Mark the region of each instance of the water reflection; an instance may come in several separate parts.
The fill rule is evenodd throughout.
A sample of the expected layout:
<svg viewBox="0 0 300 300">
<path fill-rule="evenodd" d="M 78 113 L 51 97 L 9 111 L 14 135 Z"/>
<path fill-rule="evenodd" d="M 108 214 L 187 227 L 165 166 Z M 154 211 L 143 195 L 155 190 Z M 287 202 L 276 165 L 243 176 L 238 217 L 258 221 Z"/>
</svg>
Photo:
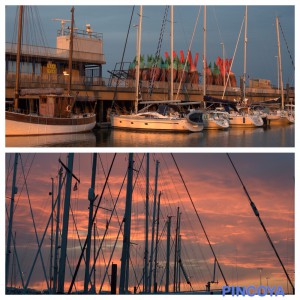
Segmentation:
<svg viewBox="0 0 300 300">
<path fill-rule="evenodd" d="M 96 136 L 92 131 L 87 133 L 65 134 L 51 135 L 29 136 L 6 137 L 6 146 L 9 147 L 38 147 L 36 146 L 45 147 L 96 147 Z"/>
<path fill-rule="evenodd" d="M 226 130 L 206 130 L 202 132 L 188 133 L 180 133 L 132 131 L 117 129 L 97 129 L 90 133 L 44 136 L 12 137 L 6 137 L 6 147 L 34 147 L 38 146 L 43 147 L 294 147 L 294 125 L 288 125 L 286 126 L 279 126 L 255 128 L 230 128 Z"/>
</svg>

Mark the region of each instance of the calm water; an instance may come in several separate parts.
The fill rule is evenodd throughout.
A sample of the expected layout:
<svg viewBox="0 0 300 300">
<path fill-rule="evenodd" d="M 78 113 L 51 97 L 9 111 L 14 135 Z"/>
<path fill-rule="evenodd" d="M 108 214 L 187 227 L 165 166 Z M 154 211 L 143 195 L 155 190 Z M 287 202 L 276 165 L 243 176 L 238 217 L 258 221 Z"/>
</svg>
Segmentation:
<svg viewBox="0 0 300 300">
<path fill-rule="evenodd" d="M 21 137 L 10 137 L 6 138 L 6 146 L 9 147 L 294 147 L 295 141 L 294 131 L 295 125 L 287 125 L 285 126 L 269 126 L 261 128 L 236 128 L 232 128 L 225 130 L 207 130 L 197 133 L 162 133 L 133 131 L 114 129 L 97 129 L 92 132 L 80 134 L 57 135 L 53 136 Z"/>
</svg>

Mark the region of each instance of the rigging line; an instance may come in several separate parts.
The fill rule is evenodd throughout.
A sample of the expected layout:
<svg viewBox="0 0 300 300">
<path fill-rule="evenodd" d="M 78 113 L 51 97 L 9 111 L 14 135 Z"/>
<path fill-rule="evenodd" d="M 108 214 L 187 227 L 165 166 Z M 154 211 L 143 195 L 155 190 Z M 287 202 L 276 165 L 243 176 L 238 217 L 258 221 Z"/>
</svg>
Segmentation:
<svg viewBox="0 0 300 300">
<path fill-rule="evenodd" d="M 105 239 L 106 234 L 108 230 L 109 225 L 111 221 L 113 214 L 114 213 L 116 214 L 118 223 L 119 223 L 119 226 L 121 226 L 121 223 L 118 216 L 116 208 L 116 205 L 119 199 L 120 194 L 122 190 L 125 180 L 127 176 L 128 169 L 126 169 L 126 172 L 117 198 L 112 211 L 111 214 L 108 224 L 106 227 L 101 243 L 97 252 L 96 259 L 97 260 L 99 256 L 102 245 Z M 143 157 L 140 163 L 140 166 L 138 170 L 137 169 L 137 173 L 138 175 L 139 174 L 143 164 L 143 162 L 145 155 L 143 155 Z M 135 270 L 132 263 L 131 256 L 130 258 L 130 262 L 134 272 L 137 283 L 138 282 Z M 92 273 L 95 267 L 95 264 L 93 264 L 93 265 L 90 272 L 90 278 L 92 275 Z M 105 174 L 105 172 L 100 155 L 99 156 L 100 160 L 103 170 L 104 176 Z M 137 182 L 138 176 L 137 174 L 135 181 L 133 187 L 133 191 Z M 112 201 L 113 203 L 113 198 L 111 193 L 110 192 Z M 107 184 L 108 186 L 109 189 L 109 184 Z M 123 236 L 123 231 L 122 234 Z"/>
<path fill-rule="evenodd" d="M 101 201 L 109 179 L 110 175 L 117 153 L 115 153 L 112 160 L 110 167 L 110 168 L 106 177 L 104 185 L 102 189 L 101 195 L 99 198 L 98 203 L 95 210 L 93 218 L 91 223 L 94 223 L 97 215 L 98 210 L 100 206 Z M 75 270 L 68 292 L 68 294 L 70 294 L 72 290 L 75 280 L 77 276 L 83 255 L 87 245 L 87 242 L 88 238 L 86 237 L 84 245 Z"/>
<path fill-rule="evenodd" d="M 6 163 L 7 168 L 6 171 L 6 182 L 5 189 L 7 192 L 8 186 L 8 180 L 13 170 L 13 168 L 11 164 L 12 157 L 12 153 L 11 155 L 9 155 L 8 163 Z"/>
<path fill-rule="evenodd" d="M 222 36 L 219 25 L 217 19 L 215 8 L 213 6 L 213 10 L 216 23 L 218 31 L 220 42 L 222 42 L 223 41 Z"/>
<path fill-rule="evenodd" d="M 53 217 L 53 209 L 50 215 L 47 223 L 41 241 L 34 259 L 33 264 L 32 266 L 26 283 L 24 289 L 27 289 L 28 285 L 30 281 L 33 270 L 34 269 L 37 258 L 41 250 L 41 247 L 43 243 L 45 237 L 52 217 Z M 53 207 L 55 207 L 57 203 L 58 199 L 58 196 L 56 199 Z M 62 182 L 62 186 L 63 185 L 66 178 L 66 176 L 65 175 Z"/>
<path fill-rule="evenodd" d="M 23 163 L 21 154 L 20 156 L 20 158 L 22 169 L 22 174 L 23 172 L 25 186 L 28 200 L 29 204 L 30 212 L 33 224 L 36 240 L 38 247 L 40 246 L 36 225 L 35 221 L 32 207 L 28 189 L 27 182 L 25 175 Z M 44 262 L 42 254 L 42 252 L 38 253 L 40 254 L 41 261 L 44 274 L 47 287 L 48 291 L 50 291 L 50 288 L 48 280 Z M 28 172 L 27 176 L 29 174 Z M 52 216 L 52 213 L 51 214 Z"/>
<path fill-rule="evenodd" d="M 103 249 L 101 249 L 101 253 L 102 255 L 105 268 L 108 266 L 110 266 L 106 264 L 105 256 L 104 253 Z M 97 227 L 96 229 L 97 237 L 100 238 L 99 232 Z M 108 275 L 109 284 L 111 284 L 111 281 L 109 276 Z M 94 281 L 94 285 L 95 287 L 95 283 Z"/>
<path fill-rule="evenodd" d="M 115 210 L 122 190 L 127 176 L 128 169 L 126 169 L 126 172 L 122 182 L 120 190 L 115 203 L 114 203 L 109 220 L 108 219 L 107 225 L 103 234 L 102 241 L 101 239 L 100 245 L 97 252 L 96 256 L 96 260 L 98 259 L 102 245 L 104 242 L 106 235 L 108 231 L 111 220 Z M 95 268 L 95 263 L 94 263 L 91 269 L 90 273 L 90 277 L 91 277 L 93 272 Z M 120 223 L 119 224 L 120 226 Z"/>
<path fill-rule="evenodd" d="M 192 36 L 189 46 L 188 50 L 188 54 L 189 54 L 191 50 L 192 45 L 194 38 L 195 33 L 197 28 L 199 18 L 201 11 L 202 6 L 200 6 L 197 17 L 196 18 L 196 19 Z M 183 76 L 182 74 L 180 81 L 177 91 L 177 92 L 175 100 L 178 100 L 178 98 L 182 82 L 183 78 Z M 186 57 L 185 64 L 183 70 L 185 70 L 187 65 L 188 59 L 188 55 Z"/>
<path fill-rule="evenodd" d="M 14 252 L 16 257 L 19 273 L 21 279 L 23 290 L 24 288 L 24 280 L 23 278 L 21 269 L 19 260 L 16 247 L 15 243 L 15 239 L 13 234 L 12 236 L 12 240 L 13 242 Z M 8 218 L 9 214 L 6 206 L 6 214 Z"/>
<path fill-rule="evenodd" d="M 73 221 L 75 228 L 75 230 L 77 234 L 77 236 L 79 243 L 81 251 L 82 251 L 83 247 L 82 246 L 81 240 L 79 234 L 78 228 L 77 227 L 74 213 L 72 208 L 70 204 L 70 208 Z M 73 273 L 71 271 L 71 267 L 70 269 L 70 275 L 73 276 Z M 90 283 L 92 286 L 91 278 L 89 278 Z M 83 258 L 84 262 L 86 261 L 84 256 Z"/>
<path fill-rule="evenodd" d="M 23 184 L 19 193 L 18 199 L 16 201 L 14 209 L 14 214 L 16 210 L 22 193 L 25 185 L 25 182 L 23 182 Z M 36 154 L 34 154 L 34 156 L 31 162 L 31 164 L 28 170 L 28 172 L 26 176 L 26 180 L 29 175 L 29 173 L 31 169 L 33 162 L 35 158 Z M 19 176 L 17 180 L 16 187 L 19 183 L 19 181 L 22 175 L 20 173 Z M 29 157 L 28 155 L 26 159 L 25 166 L 27 163 L 27 159 L 28 161 Z M 21 154 L 18 155 L 21 157 Z"/>
<path fill-rule="evenodd" d="M 120 69 L 121 72 L 123 70 L 124 58 L 127 45 L 129 35 L 132 21 L 133 16 L 134 12 L 135 6 L 133 6 L 132 11 L 128 28 L 126 37 L 125 44 L 123 50 L 121 62 Z M 112 107 L 113 107 L 115 103 L 114 103 L 116 99 L 117 91 L 120 79 L 120 76 L 117 76 L 117 81 L 115 89 L 112 103 Z"/>
<path fill-rule="evenodd" d="M 293 294 L 295 293 L 295 289 L 293 284 L 287 271 L 273 243 L 263 222 L 261 218 L 258 210 L 255 204 L 252 200 L 240 176 L 229 154 L 227 152 L 227 156 L 235 172 L 238 177 L 246 195 L 247 195 L 250 205 L 255 215 L 258 219 L 266 235 L 268 240 L 269 240 L 270 244 L 274 251 L 276 256 L 277 257 L 290 284 L 293 290 Z"/>
<path fill-rule="evenodd" d="M 119 238 L 119 236 L 122 230 L 122 226 L 124 222 L 124 220 L 122 220 L 122 224 L 121 222 L 118 233 L 116 238 L 115 243 L 113 247 L 111 255 L 106 269 L 103 278 L 99 291 L 99 295 L 102 290 L 102 289 L 105 279 L 108 269 L 109 266 L 113 255 L 115 250 L 116 245 Z"/>
<path fill-rule="evenodd" d="M 166 222 L 165 221 L 164 226 L 159 238 L 159 243 L 161 240 L 161 238 L 167 226 Z M 141 284 L 144 276 L 143 273 L 139 281 L 138 282 L 138 286 Z M 156 248 L 155 246 L 155 251 L 157 251 L 158 246 L 160 247 L 160 244 L 159 246 L 158 244 Z"/>
<path fill-rule="evenodd" d="M 224 98 L 225 93 L 229 80 L 229 75 L 231 72 L 232 67 L 235 57 L 236 53 L 240 38 L 243 27 L 245 20 L 245 16 L 244 16 L 240 30 L 234 52 L 231 65 L 230 66 L 228 74 L 226 81 L 225 86 L 223 90 L 222 99 Z"/>
<path fill-rule="evenodd" d="M 293 59 L 287 43 L 286 37 L 285 36 L 280 22 L 279 21 L 279 26 L 281 30 L 286 46 L 288 52 L 291 60 L 292 65 L 295 71 L 295 67 Z"/>
<path fill-rule="evenodd" d="M 162 43 L 165 30 L 165 26 L 166 24 L 169 7 L 170 6 L 166 6 L 165 10 L 162 24 L 161 28 L 160 35 L 156 51 L 154 59 L 154 64 L 151 68 L 151 74 L 150 76 L 151 80 L 149 81 L 150 85 L 149 86 L 149 92 L 150 98 L 152 95 L 154 82 L 155 72 L 154 68 L 156 68 L 160 57 Z"/>
<path fill-rule="evenodd" d="M 184 180 L 180 170 L 178 166 L 174 156 L 172 152 L 171 155 L 181 178 L 188 195 L 194 210 L 197 216 L 198 220 L 205 235 L 207 241 L 214 257 L 216 261 L 220 271 L 223 279 L 226 285 L 228 286 L 228 284 L 226 280 L 220 265 L 209 239 L 203 224 L 198 213 L 193 200 L 190 194 L 186 184 Z"/>
<path fill-rule="evenodd" d="M 179 194 L 177 187 L 172 176 L 168 176 L 171 180 L 175 190 L 185 214 L 188 215 L 184 204 L 183 205 L 182 199 Z M 207 261 L 200 245 L 198 245 L 198 247 L 199 249 L 204 262 L 211 278 L 212 274 L 211 271 L 208 265 Z M 196 232 L 192 223 L 190 219 L 191 218 L 187 218 L 188 223 L 193 232 L 193 233 L 196 237 Z M 171 174 L 167 163 L 164 157 L 164 155 L 162 155 L 162 157 L 167 169 L 167 173 L 170 174 Z M 202 273 L 202 272 L 201 268 L 199 268 L 202 278 L 204 278 L 204 276 Z M 192 246 L 192 254 L 195 255 L 195 252 Z M 165 168 L 162 168 L 162 172 L 163 172 Z"/>
</svg>

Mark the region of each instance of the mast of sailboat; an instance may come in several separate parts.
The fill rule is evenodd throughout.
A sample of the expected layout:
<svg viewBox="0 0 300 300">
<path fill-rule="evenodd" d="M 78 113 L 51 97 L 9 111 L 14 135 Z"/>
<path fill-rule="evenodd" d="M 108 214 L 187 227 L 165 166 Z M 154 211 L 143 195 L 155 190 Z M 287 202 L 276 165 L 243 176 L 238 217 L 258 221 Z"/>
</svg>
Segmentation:
<svg viewBox="0 0 300 300">
<path fill-rule="evenodd" d="M 119 294 L 123 294 L 128 293 L 128 278 L 129 272 L 130 250 L 130 245 L 131 223 L 131 211 L 132 207 L 133 175 L 133 153 L 130 153 L 129 156 L 128 171 L 127 180 L 126 203 L 124 219 L 124 228 L 123 243 L 121 261 L 120 281 L 119 288 Z"/>
<path fill-rule="evenodd" d="M 69 50 L 69 63 L 68 61 L 69 67 L 69 73 L 68 90 L 68 94 L 69 96 L 71 92 L 72 76 L 72 70 L 73 52 L 73 45 L 74 27 L 74 5 L 71 10 L 71 26 L 70 33 Z"/>
<path fill-rule="evenodd" d="M 206 6 L 204 6 L 204 11 L 203 28 L 203 98 L 206 94 L 206 70 L 207 66 L 206 55 Z M 204 105 L 205 107 L 205 103 L 204 101 Z"/>
<path fill-rule="evenodd" d="M 53 240 L 54 222 L 54 182 L 52 177 L 51 180 L 51 205 L 52 209 L 51 220 L 51 232 L 50 243 L 51 241 L 50 250 L 50 273 L 49 275 L 50 283 L 49 288 L 51 293 L 52 289 L 53 279 Z"/>
<path fill-rule="evenodd" d="M 154 287 L 154 293 L 157 293 L 157 263 L 158 249 L 159 235 L 158 237 L 159 231 L 159 227 L 160 211 L 160 207 L 161 191 L 158 196 L 157 214 L 157 219 L 156 224 L 157 222 L 156 230 L 155 245 L 155 249 L 154 266 L 154 277 L 153 281 Z"/>
<path fill-rule="evenodd" d="M 143 7 L 141 4 L 140 8 L 139 19 L 138 32 L 137 43 L 136 56 L 137 54 L 136 68 L 136 75 L 135 73 L 136 80 L 135 85 L 136 83 L 135 90 L 135 104 L 134 109 L 135 115 L 138 111 L 138 108 L 139 94 L 141 91 L 139 90 L 140 72 L 140 65 L 141 47 L 141 42 L 142 24 L 143 11 Z"/>
<path fill-rule="evenodd" d="M 173 55 L 174 45 L 174 8 L 172 4 L 170 7 L 170 20 L 171 18 L 170 25 L 170 54 L 171 58 L 170 71 L 170 98 L 171 102 L 173 100 L 174 86 L 174 75 L 173 71 L 174 67 L 174 59 Z"/>
<path fill-rule="evenodd" d="M 58 294 L 64 294 L 65 272 L 67 252 L 68 232 L 69 219 L 70 201 L 71 197 L 72 175 L 73 167 L 74 153 L 69 153 L 68 157 L 67 178 L 65 192 L 64 210 L 63 217 L 62 237 L 61 240 L 61 254 L 59 264 L 58 288 Z"/>
<path fill-rule="evenodd" d="M 93 156 L 92 173 L 91 182 L 91 186 L 88 191 L 89 209 L 88 232 L 87 235 L 86 258 L 85 261 L 85 270 L 84 289 L 84 293 L 88 293 L 88 287 L 90 279 L 89 272 L 90 261 L 91 245 L 91 238 L 93 222 L 93 209 L 95 198 L 96 200 L 95 193 L 95 183 L 96 175 L 97 157 L 97 153 L 94 153 Z"/>
<path fill-rule="evenodd" d="M 166 274 L 165 291 L 167 293 L 169 293 L 169 285 L 170 267 L 170 249 L 171 231 L 171 216 L 168 216 L 167 227 L 167 239 L 166 256 Z"/>
<path fill-rule="evenodd" d="M 55 294 L 57 290 L 58 267 L 58 259 L 59 239 L 59 233 L 60 213 L 60 205 L 61 199 L 62 181 L 62 177 L 63 171 L 62 166 L 59 171 L 58 188 L 57 202 L 56 219 L 56 223 L 55 242 L 54 263 L 54 267 L 53 284 L 53 293 Z"/>
<path fill-rule="evenodd" d="M 94 238 L 93 237 L 94 242 L 94 251 L 93 249 L 94 255 L 94 260 L 93 265 L 95 266 L 94 269 L 94 273 L 93 271 L 94 277 L 93 283 L 94 287 L 94 291 L 96 292 L 96 259 L 97 261 L 96 252 L 96 223 L 95 221 L 93 225 L 94 230 L 93 228 Z"/>
<path fill-rule="evenodd" d="M 279 27 L 279 19 L 277 15 L 276 17 L 276 27 L 277 37 L 278 53 L 279 71 L 280 82 L 281 96 L 281 108 L 283 111 L 284 107 L 284 94 L 283 87 L 282 70 L 281 52 L 280 38 Z"/>
<path fill-rule="evenodd" d="M 8 229 L 7 243 L 6 254 L 6 266 L 5 273 L 6 271 L 5 280 L 5 287 L 8 287 L 9 273 L 10 256 L 11 250 L 12 230 L 13 221 L 14 207 L 14 199 L 15 195 L 17 192 L 16 182 L 16 178 L 18 162 L 18 158 L 19 154 L 17 152 L 15 155 L 14 164 L 14 168 L 12 182 L 11 200 L 10 205 L 10 211 Z"/>
<path fill-rule="evenodd" d="M 155 182 L 154 194 L 153 207 L 152 226 L 151 244 L 150 257 L 150 261 L 149 278 L 149 282 L 148 289 L 149 287 L 149 292 L 151 292 L 152 283 L 153 265 L 154 246 L 155 228 L 156 210 L 156 206 L 157 200 L 156 202 L 157 194 L 157 189 L 158 177 L 158 173 L 159 161 L 156 161 L 156 165 Z"/>
<path fill-rule="evenodd" d="M 148 290 L 148 243 L 149 243 L 148 239 L 149 223 L 149 153 L 147 153 L 146 156 L 146 191 L 145 210 L 145 244 L 144 263 L 144 293 L 149 291 Z"/>
<path fill-rule="evenodd" d="M 247 35 L 248 17 L 248 12 L 247 5 L 245 9 L 245 13 L 244 36 L 244 65 L 243 82 L 243 100 L 245 100 L 246 96 L 246 63 L 247 45 Z"/>
<path fill-rule="evenodd" d="M 20 70 L 21 50 L 22 39 L 23 23 L 23 7 L 22 4 L 19 8 L 18 30 L 17 52 L 16 61 L 16 74 L 15 91 L 14 108 L 15 112 L 18 108 L 19 93 L 20 87 Z"/>
<path fill-rule="evenodd" d="M 178 261 L 179 259 L 178 250 L 180 226 L 180 209 L 178 206 L 177 211 L 177 216 L 176 227 L 175 242 L 174 261 L 174 268 L 173 287 L 173 291 L 174 293 L 178 291 L 177 286 L 178 288 L 178 266 L 179 268 Z"/>
</svg>

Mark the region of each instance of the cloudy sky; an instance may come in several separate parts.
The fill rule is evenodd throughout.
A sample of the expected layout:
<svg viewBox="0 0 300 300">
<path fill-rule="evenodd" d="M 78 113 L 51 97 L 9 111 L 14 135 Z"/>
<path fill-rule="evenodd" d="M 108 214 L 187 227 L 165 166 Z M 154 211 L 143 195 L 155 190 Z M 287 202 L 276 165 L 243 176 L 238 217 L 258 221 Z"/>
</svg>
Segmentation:
<svg viewBox="0 0 300 300">
<path fill-rule="evenodd" d="M 295 62 L 295 13 L 294 6 L 276 6 L 272 5 L 262 6 L 250 6 L 248 8 L 248 38 L 247 61 L 247 73 L 250 78 L 257 78 L 270 79 L 273 85 L 277 87 L 277 41 L 275 21 L 275 17 L 279 16 L 280 22 L 284 35 L 281 34 L 281 47 L 284 84 L 288 82 L 294 87 L 294 69 L 291 61 Z M 75 25 L 80 29 L 84 29 L 86 24 L 91 24 L 93 31 L 103 33 L 104 54 L 107 62 L 104 68 L 103 77 L 109 77 L 107 70 L 113 70 L 116 62 L 120 62 L 123 51 L 130 18 L 133 6 L 129 5 L 101 6 L 86 6 L 84 2 L 83 5 L 75 6 Z M 214 6 L 210 5 L 207 8 L 207 61 L 213 63 L 218 56 L 222 57 L 222 42 L 225 46 L 225 58 L 232 58 L 236 47 L 244 16 L 245 6 L 219 5 Z M 186 53 L 191 41 L 198 13 L 201 12 L 192 45 L 192 54 L 199 53 L 198 71 L 200 68 L 200 63 L 203 52 L 203 7 L 193 5 L 179 6 L 174 6 L 174 50 L 179 54 L 180 49 Z M 56 33 L 60 26 L 59 22 L 52 21 L 53 18 L 70 19 L 70 6 L 44 6 L 38 6 L 34 13 L 39 15 L 39 21 L 35 27 L 35 34 L 31 33 L 31 37 L 36 34 L 36 43 L 55 48 L 56 42 Z M 153 6 L 146 2 L 144 9 L 142 41 L 142 54 L 147 55 L 156 53 L 165 6 Z M 16 6 L 6 5 L 5 10 L 5 42 L 12 42 L 16 36 Z M 132 24 L 124 61 L 131 62 L 135 56 L 136 30 L 135 26 L 138 22 L 138 16 L 139 6 L 137 5 L 134 11 Z M 232 70 L 238 76 L 243 75 L 243 32 L 242 32 L 234 61 Z M 169 51 L 169 21 L 166 26 L 161 52 Z M 41 42 L 40 28 L 47 42 Z"/>
<path fill-rule="evenodd" d="M 276 257 L 257 219 L 254 215 L 247 198 L 226 154 L 192 154 L 176 153 L 174 156 L 212 244 L 229 285 L 259 285 L 260 278 L 258 268 L 262 268 L 262 284 L 274 285 L 281 285 L 287 293 L 287 281 Z M 263 221 L 293 281 L 294 274 L 294 154 L 265 153 L 243 154 L 235 153 L 230 155 L 253 201 L 256 205 Z M 150 154 L 150 213 L 152 217 L 152 208 L 156 159 L 159 163 L 159 176 L 158 191 L 161 191 L 160 236 L 158 259 L 158 279 L 163 284 L 160 288 L 164 290 L 164 271 L 166 259 L 166 224 L 167 216 L 172 216 L 172 226 L 171 275 L 173 270 L 175 223 L 176 209 L 180 206 L 181 218 L 182 260 L 195 290 L 205 289 L 205 284 L 212 279 L 214 261 L 190 201 L 182 183 L 170 154 Z M 57 191 L 57 173 L 60 167 L 58 159 L 66 162 L 66 154 L 29 154 L 23 153 L 19 162 L 17 180 L 18 192 L 15 197 L 16 204 L 13 230 L 16 234 L 17 249 L 22 270 L 27 281 L 37 247 L 29 206 L 29 198 L 31 203 L 39 238 L 41 238 L 50 215 L 51 199 L 51 176 L 55 180 L 55 195 Z M 76 264 L 80 247 L 78 239 L 83 243 L 87 231 L 88 207 L 87 192 L 90 185 L 92 154 L 75 154 L 73 172 L 80 180 L 77 191 L 72 192 L 69 232 L 68 255 L 72 270 Z M 131 257 L 138 281 L 141 277 L 143 264 L 144 239 L 145 159 L 142 154 L 134 154 L 134 179 L 135 183 L 132 212 Z M 97 245 L 99 245 L 113 205 L 111 200 L 116 201 L 126 170 L 128 159 L 127 154 L 117 154 L 96 221 L 97 227 Z M 125 185 L 121 191 L 117 207 L 118 218 L 114 213 L 96 268 L 97 288 L 98 290 L 119 228 L 119 221 L 123 219 L 125 202 Z M 113 154 L 101 154 L 98 158 L 96 194 L 100 195 L 104 181 L 112 160 Z M 6 154 L 6 209 L 8 209 L 11 192 L 12 169 L 14 154 Z M 47 288 L 39 258 L 28 287 Z M 48 273 L 49 261 L 50 231 L 48 229 L 43 247 L 43 256 Z M 122 242 L 122 235 L 118 242 L 111 262 L 117 263 L 120 273 L 120 261 Z M 77 289 L 83 288 L 83 263 L 76 284 Z M 218 270 L 216 278 L 219 282 L 214 288 L 220 288 L 225 284 Z M 132 268 L 130 274 L 130 289 L 137 285 Z M 71 277 L 67 267 L 66 277 L 67 287 Z M 182 275 L 182 289 L 189 290 Z M 24 181 L 24 175 L 27 179 L 28 195 Z M 108 289 L 108 284 L 104 283 L 104 290 Z M 20 285 L 18 274 L 16 285 Z"/>
</svg>

